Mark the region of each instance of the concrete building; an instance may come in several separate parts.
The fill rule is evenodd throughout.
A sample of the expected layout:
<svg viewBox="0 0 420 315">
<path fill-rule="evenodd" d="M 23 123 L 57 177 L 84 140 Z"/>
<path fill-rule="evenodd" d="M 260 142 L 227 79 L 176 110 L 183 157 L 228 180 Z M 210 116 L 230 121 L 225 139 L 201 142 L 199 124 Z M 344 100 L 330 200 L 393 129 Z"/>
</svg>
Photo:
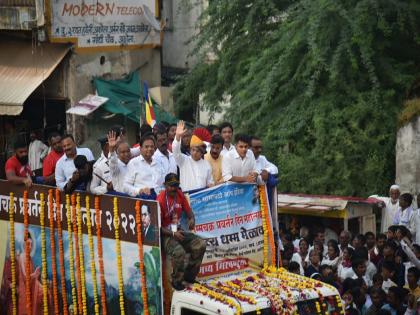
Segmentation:
<svg viewBox="0 0 420 315">
<path fill-rule="evenodd" d="M 155 26 L 153 16 L 160 14 L 155 0 L 132 1 L 134 5 L 108 12 L 109 16 L 102 17 L 95 13 L 100 9 L 100 3 L 86 5 L 84 20 L 77 16 L 78 10 L 65 10 L 66 2 L 61 0 L 51 2 L 44 12 L 44 2 L 40 0 L 9 0 L 0 2 L 0 177 L 4 177 L 4 162 L 12 153 L 13 142 L 17 136 L 28 138 L 29 131 L 36 130 L 44 142 L 50 132 L 55 131 L 72 133 L 79 145 L 92 147 L 96 158 L 101 153 L 96 139 L 105 135 L 107 128 L 117 123 L 126 125 L 129 140 L 134 143 L 140 123 L 129 120 L 123 116 L 107 112 L 100 108 L 87 117 L 65 114 L 67 110 L 88 94 L 95 94 L 95 89 L 91 79 L 98 77 L 108 79 L 120 79 L 134 70 L 139 70 L 141 80 L 146 80 L 150 87 L 161 86 L 161 37 Z"/>
</svg>

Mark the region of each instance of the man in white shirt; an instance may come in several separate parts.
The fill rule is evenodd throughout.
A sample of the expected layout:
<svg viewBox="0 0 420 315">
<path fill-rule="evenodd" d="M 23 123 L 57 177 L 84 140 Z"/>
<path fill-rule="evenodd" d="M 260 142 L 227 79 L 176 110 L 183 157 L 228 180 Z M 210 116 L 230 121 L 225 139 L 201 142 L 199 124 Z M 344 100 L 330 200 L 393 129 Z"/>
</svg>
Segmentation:
<svg viewBox="0 0 420 315">
<path fill-rule="evenodd" d="M 233 127 L 229 122 L 225 122 L 220 125 L 220 133 L 222 137 L 224 140 L 224 145 L 221 154 L 223 156 L 227 153 L 235 150 L 235 146 L 232 144 L 233 134 Z"/>
<path fill-rule="evenodd" d="M 124 183 L 124 192 L 134 197 L 137 196 L 144 199 L 156 199 L 157 194 L 163 187 L 164 177 L 162 173 L 162 167 L 160 163 L 153 158 L 156 146 L 154 135 L 146 135 L 140 140 L 141 154 L 137 157 L 130 160 L 127 167 L 127 174 Z"/>
<path fill-rule="evenodd" d="M 56 185 L 59 190 L 64 191 L 66 184 L 70 181 L 74 182 L 79 179 L 79 175 L 74 164 L 74 158 L 78 155 L 84 155 L 87 159 L 87 161 L 93 161 L 94 159 L 93 155 L 90 149 L 86 148 L 77 148 L 72 135 L 66 135 L 62 137 L 62 143 L 63 149 L 65 154 L 59 159 L 56 165 L 55 173 Z"/>
<path fill-rule="evenodd" d="M 413 209 L 412 205 L 413 197 L 410 193 L 405 193 L 399 196 L 399 203 L 400 207 L 395 215 L 393 222 L 394 225 L 402 225 L 406 227 L 410 232 L 412 236 L 415 236 L 416 231 L 415 228 L 415 212 Z"/>
<path fill-rule="evenodd" d="M 162 170 L 164 178 L 168 173 L 177 173 L 177 165 L 172 153 L 168 151 L 168 141 L 167 134 L 165 130 L 157 130 L 156 135 L 157 150 L 155 152 L 153 158 L 159 162 L 162 166 Z"/>
<path fill-rule="evenodd" d="M 236 146 L 234 150 L 230 151 L 223 156 L 222 165 L 222 175 L 225 182 L 230 181 L 240 183 L 245 182 L 254 183 L 257 181 L 258 175 L 255 158 L 251 150 L 248 150 L 249 144 L 249 137 L 245 135 L 239 134 L 235 137 Z"/>
<path fill-rule="evenodd" d="M 112 185 L 113 190 L 118 193 L 124 193 L 124 182 L 127 172 L 128 168 L 127 166 L 132 157 L 131 155 L 130 148 L 127 142 L 117 141 L 116 133 L 112 131 L 108 133 L 109 153 L 108 157 L 110 174 Z"/>
<path fill-rule="evenodd" d="M 93 166 L 94 168 L 98 165 L 104 160 L 108 160 L 109 147 L 108 142 L 106 137 L 102 138 L 99 138 L 98 141 L 100 143 L 101 149 L 101 155 L 96 161 Z"/>
<path fill-rule="evenodd" d="M 386 233 L 389 226 L 391 226 L 395 216 L 398 210 L 399 206 L 400 187 L 397 185 L 391 185 L 389 192 L 389 197 L 383 197 L 376 195 L 370 196 L 378 199 L 382 201 L 379 207 L 382 207 L 381 224 L 381 232 Z"/>
<path fill-rule="evenodd" d="M 28 153 L 29 161 L 29 165 L 32 171 L 42 168 L 42 161 L 48 153 L 48 146 L 47 146 L 41 141 L 37 139 L 37 135 L 33 130 L 30 134 L 30 141 Z"/>
<path fill-rule="evenodd" d="M 263 148 L 261 139 L 255 136 L 251 136 L 251 149 L 254 154 L 254 155 L 256 162 L 256 167 L 258 172 L 261 176 L 264 181 L 267 181 L 269 174 L 274 175 L 278 175 L 278 168 L 272 163 L 267 160 L 265 156 L 261 154 L 262 152 L 262 148 Z"/>
<path fill-rule="evenodd" d="M 93 194 L 100 195 L 107 193 L 110 190 L 112 190 L 112 180 L 110 175 L 109 162 L 108 160 L 109 146 L 107 138 L 101 138 L 97 140 L 100 143 L 102 151 L 101 153 L 101 157 L 94 163 L 93 168 L 93 175 L 91 184 L 90 189 Z"/>
<path fill-rule="evenodd" d="M 181 152 L 181 139 L 186 131 L 184 122 L 179 120 L 177 127 L 175 138 L 172 145 L 173 156 L 180 170 L 180 184 L 181 188 L 184 192 L 188 191 L 192 191 L 209 187 L 213 185 L 213 181 L 210 164 L 205 160 L 203 158 L 205 150 L 203 141 L 195 135 L 192 136 L 190 142 L 190 157 Z"/>
</svg>

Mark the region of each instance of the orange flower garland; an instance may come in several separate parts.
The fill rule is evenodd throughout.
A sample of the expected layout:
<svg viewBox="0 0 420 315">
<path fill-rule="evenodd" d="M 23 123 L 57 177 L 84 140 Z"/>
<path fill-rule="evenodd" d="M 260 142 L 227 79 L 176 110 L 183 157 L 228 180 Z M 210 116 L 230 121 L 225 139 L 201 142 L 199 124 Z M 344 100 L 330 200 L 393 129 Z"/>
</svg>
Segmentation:
<svg viewBox="0 0 420 315">
<path fill-rule="evenodd" d="M 93 287 L 94 301 L 94 305 L 95 315 L 99 315 L 99 307 L 98 300 L 97 283 L 96 270 L 94 254 L 94 247 L 92 233 L 91 215 L 90 206 L 90 199 L 88 195 L 87 195 L 85 199 L 86 204 L 85 205 L 87 216 L 87 221 L 88 239 L 89 245 L 90 263 L 92 279 Z"/>
<path fill-rule="evenodd" d="M 120 314 L 125 315 L 124 304 L 123 278 L 122 269 L 121 245 L 120 240 L 119 234 L 119 230 L 120 224 L 119 219 L 118 198 L 116 197 L 115 196 L 113 201 L 114 207 L 114 220 L 115 236 L 116 250 L 117 260 L 118 278 L 119 288 L 119 292 Z"/>
<path fill-rule="evenodd" d="M 54 210 L 53 195 L 53 191 L 51 188 L 49 191 L 49 212 L 50 234 L 51 257 L 52 268 L 53 284 L 53 293 L 54 311 L 56 315 L 60 314 L 59 313 L 58 297 L 57 278 L 56 255 L 55 239 L 54 218 Z"/>
<path fill-rule="evenodd" d="M 276 265 L 276 250 L 274 241 L 274 237 L 272 228 L 270 224 L 269 209 L 268 210 L 267 197 L 266 190 L 264 185 L 260 185 L 259 188 L 260 198 L 260 202 L 263 220 L 264 238 L 264 268 L 268 267 L 268 246 L 270 247 L 271 255 L 271 265 L 274 266 Z"/>
<path fill-rule="evenodd" d="M 136 213 L 137 235 L 138 246 L 139 256 L 139 267 L 141 276 L 142 286 L 143 311 L 143 315 L 149 315 L 148 302 L 147 288 L 147 284 L 145 272 L 144 267 L 144 260 L 143 247 L 142 234 L 141 211 L 140 212 L 141 206 L 139 199 L 136 203 L 135 207 Z"/>
<path fill-rule="evenodd" d="M 82 299 L 81 298 L 82 304 L 82 311 L 84 315 L 88 314 L 87 313 L 87 308 L 86 289 L 84 259 L 83 243 L 82 224 L 83 224 L 82 219 L 81 209 L 80 198 L 80 194 L 77 194 L 76 200 L 77 222 L 78 231 L 79 249 L 80 267 Z"/>
<path fill-rule="evenodd" d="M 61 287 L 61 291 L 63 302 L 63 313 L 64 315 L 68 315 L 67 292 L 66 290 L 65 275 L 64 254 L 63 241 L 62 237 L 63 235 L 62 231 L 61 216 L 60 191 L 57 188 L 56 191 L 56 209 L 57 227 L 58 231 L 59 253 L 59 263 L 60 271 Z"/>
<path fill-rule="evenodd" d="M 241 313 L 241 305 L 233 298 L 229 297 L 225 294 L 220 293 L 208 286 L 206 286 L 202 284 L 197 284 L 196 282 L 190 289 L 191 291 L 202 294 L 203 295 L 227 305 L 231 308 L 235 310 L 235 315 L 240 315 Z"/>
<path fill-rule="evenodd" d="M 13 315 L 17 315 L 17 307 L 16 284 L 16 275 L 15 240 L 14 216 L 15 211 L 14 196 L 13 192 L 11 192 L 10 195 L 9 213 L 10 231 L 10 249 L 11 271 L 11 275 L 12 281 L 11 279 L 12 301 L 12 309 Z"/>
<path fill-rule="evenodd" d="M 47 270 L 46 240 L 45 225 L 45 198 L 44 193 L 40 193 L 40 217 L 41 233 L 42 255 L 42 273 L 41 277 L 42 277 L 43 299 L 43 311 L 44 315 L 48 315 L 48 301 Z"/>
<path fill-rule="evenodd" d="M 70 197 L 67 193 L 66 198 L 66 210 L 68 229 L 69 252 L 69 259 L 71 286 L 71 295 L 73 306 L 73 311 L 74 315 L 78 315 L 77 299 L 77 295 L 75 279 L 74 262 L 73 236 L 72 235 L 72 216 L 70 202 Z"/>
<path fill-rule="evenodd" d="M 28 192 L 25 190 L 23 194 L 23 199 L 24 221 L 24 232 L 25 254 L 25 275 L 26 273 L 25 282 L 26 305 L 28 313 L 32 313 L 31 285 L 31 280 L 30 273 L 31 275 L 30 260 L 30 249 L 28 240 L 29 238 L 29 224 L 28 201 Z"/>
<path fill-rule="evenodd" d="M 95 214 L 97 227 L 96 231 L 97 241 L 98 256 L 99 266 L 100 279 L 101 293 L 102 315 L 107 315 L 106 297 L 105 280 L 104 272 L 103 253 L 101 234 L 101 223 L 100 204 L 100 200 L 98 196 L 96 196 L 95 199 Z"/>
<path fill-rule="evenodd" d="M 75 307 L 76 309 L 77 305 L 79 309 L 78 312 L 79 314 L 83 314 L 82 296 L 82 292 L 81 281 L 82 283 L 81 274 L 80 264 L 79 243 L 78 229 L 77 222 L 76 195 L 75 197 L 74 193 L 71 197 L 72 207 L 72 218 L 73 230 L 75 241 L 76 263 L 76 272 L 78 286 L 77 287 L 77 297 L 78 303 Z"/>
</svg>

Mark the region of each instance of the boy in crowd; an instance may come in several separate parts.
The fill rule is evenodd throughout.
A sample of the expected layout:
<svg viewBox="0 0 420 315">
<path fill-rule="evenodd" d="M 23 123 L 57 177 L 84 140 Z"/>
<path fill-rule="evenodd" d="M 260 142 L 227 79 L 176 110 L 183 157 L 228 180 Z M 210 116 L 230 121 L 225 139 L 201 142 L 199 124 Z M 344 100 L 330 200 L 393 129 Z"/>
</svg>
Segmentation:
<svg viewBox="0 0 420 315">
<path fill-rule="evenodd" d="M 418 301 L 420 298 L 420 286 L 418 285 L 420 274 L 419 270 L 415 267 L 411 267 L 408 269 L 407 276 L 407 284 L 405 287 L 410 293 L 411 294 L 415 296 L 415 300 Z"/>
<path fill-rule="evenodd" d="M 236 147 L 232 144 L 233 136 L 233 126 L 228 122 L 224 122 L 219 126 L 221 136 L 224 140 L 224 145 L 221 154 L 224 155 L 229 152 L 234 150 L 235 148 Z"/>
<path fill-rule="evenodd" d="M 381 274 L 383 278 L 382 289 L 386 292 L 384 293 L 388 293 L 390 287 L 397 286 L 395 282 L 392 281 L 392 278 L 394 278 L 396 269 L 395 263 L 391 261 L 385 261 L 382 265 L 382 269 Z"/>
</svg>

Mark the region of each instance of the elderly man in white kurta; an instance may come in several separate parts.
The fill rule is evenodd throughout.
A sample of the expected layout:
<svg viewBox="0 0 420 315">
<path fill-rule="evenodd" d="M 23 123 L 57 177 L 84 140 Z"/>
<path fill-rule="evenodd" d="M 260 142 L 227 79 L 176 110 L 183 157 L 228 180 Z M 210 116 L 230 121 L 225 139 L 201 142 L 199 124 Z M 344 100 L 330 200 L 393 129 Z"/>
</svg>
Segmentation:
<svg viewBox="0 0 420 315">
<path fill-rule="evenodd" d="M 173 156 L 180 170 L 180 186 L 183 191 L 192 191 L 209 187 L 213 185 L 212 170 L 210 164 L 205 160 L 203 158 L 205 150 L 205 145 L 203 141 L 195 135 L 191 136 L 190 147 L 190 156 L 181 153 L 181 141 L 182 137 L 186 131 L 184 122 L 179 120 L 177 127 L 175 138 L 172 144 Z"/>
<path fill-rule="evenodd" d="M 376 195 L 370 196 L 378 199 L 383 202 L 382 206 L 381 225 L 381 232 L 386 233 L 388 229 L 393 223 L 394 218 L 399 208 L 399 204 L 400 188 L 398 185 L 391 185 L 389 192 L 389 197 L 384 197 Z"/>
</svg>

